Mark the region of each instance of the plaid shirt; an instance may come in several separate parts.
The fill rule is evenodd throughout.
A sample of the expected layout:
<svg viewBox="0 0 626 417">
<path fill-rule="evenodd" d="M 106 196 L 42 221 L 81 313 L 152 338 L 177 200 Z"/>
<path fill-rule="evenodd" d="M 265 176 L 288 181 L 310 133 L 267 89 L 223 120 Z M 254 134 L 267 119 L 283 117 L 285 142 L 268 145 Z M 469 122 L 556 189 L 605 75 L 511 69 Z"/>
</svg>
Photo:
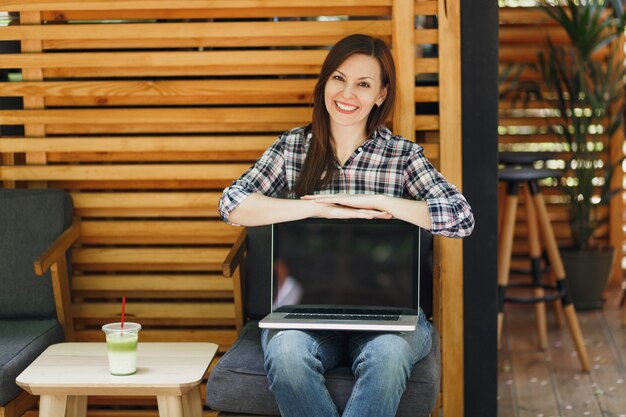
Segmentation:
<svg viewBox="0 0 626 417">
<path fill-rule="evenodd" d="M 450 184 L 431 164 L 424 155 L 422 146 L 395 135 L 383 125 L 351 155 L 342 168 L 338 166 L 338 172 L 329 187 L 316 193 L 382 194 L 394 197 L 427 201 L 432 223 L 431 233 L 452 237 L 465 237 L 472 232 L 474 225 L 473 213 L 467 201 L 454 185 Z M 312 134 L 303 128 L 296 128 L 282 134 L 246 172 L 229 187 L 224 190 L 219 205 L 220 214 L 226 222 L 230 214 L 247 196 L 257 192 L 267 196 L 295 198 L 293 191 L 296 180 L 300 172 L 308 150 Z"/>
</svg>

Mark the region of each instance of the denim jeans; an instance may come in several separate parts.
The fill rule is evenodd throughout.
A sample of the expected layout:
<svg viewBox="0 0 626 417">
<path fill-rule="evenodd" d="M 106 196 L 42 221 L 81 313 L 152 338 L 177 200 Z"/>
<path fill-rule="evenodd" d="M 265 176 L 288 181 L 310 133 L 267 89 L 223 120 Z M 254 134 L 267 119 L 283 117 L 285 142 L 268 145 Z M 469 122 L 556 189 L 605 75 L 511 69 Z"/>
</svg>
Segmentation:
<svg viewBox="0 0 626 417">
<path fill-rule="evenodd" d="M 310 331 L 263 329 L 262 338 L 266 369 L 271 389 L 276 398 L 282 417 L 338 417 L 339 413 L 325 385 L 325 372 L 338 366 L 350 364 L 355 381 L 351 395 L 343 412 L 344 417 L 394 417 L 414 364 L 427 355 L 431 347 L 432 327 L 421 312 L 416 330 L 411 332 L 329 331 Z"/>
</svg>

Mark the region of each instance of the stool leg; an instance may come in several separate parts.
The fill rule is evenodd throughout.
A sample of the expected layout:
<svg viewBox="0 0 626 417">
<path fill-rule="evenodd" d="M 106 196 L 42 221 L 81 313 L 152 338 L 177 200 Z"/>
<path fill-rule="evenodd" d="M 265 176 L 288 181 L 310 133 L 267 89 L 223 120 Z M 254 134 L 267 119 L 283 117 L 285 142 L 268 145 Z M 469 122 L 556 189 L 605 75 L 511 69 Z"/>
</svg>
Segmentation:
<svg viewBox="0 0 626 417">
<path fill-rule="evenodd" d="M 564 321 L 564 313 L 562 304 L 560 299 L 554 301 L 553 306 L 554 320 L 556 328 L 562 328 Z M 558 286 L 557 285 L 557 280 L 552 272 L 549 276 L 549 284 L 554 287 Z"/>
<path fill-rule="evenodd" d="M 503 228 L 503 225 L 507 192 L 507 188 L 505 183 L 500 183 L 498 191 L 498 202 L 499 200 L 498 209 L 498 242 L 500 241 Z"/>
<path fill-rule="evenodd" d="M 542 286 L 541 255 L 541 250 L 537 217 L 529 187 L 525 189 L 525 206 L 527 214 L 527 220 L 529 247 L 529 252 L 531 264 L 531 270 L 534 289 L 534 296 L 542 299 L 545 295 L 545 291 Z M 540 348 L 545 351 L 548 346 L 547 325 L 545 301 L 535 302 L 536 320 Z"/>
<path fill-rule="evenodd" d="M 563 327 L 564 319 L 564 314 L 562 304 L 559 298 L 552 303 L 555 327 L 559 329 Z M 554 275 L 554 271 L 551 267 L 547 251 L 542 254 L 542 258 L 546 264 L 546 266 L 549 270 L 549 273 L 547 275 L 547 283 L 555 289 L 557 285 L 556 279 Z M 547 247 L 545 233 L 541 233 L 541 228 L 540 233 L 541 239 L 544 243 L 544 247 Z"/>
<path fill-rule="evenodd" d="M 626 303 L 625 305 L 626 299 L 626 279 L 623 279 L 622 283 L 620 300 L 619 303 L 620 308 L 623 308 L 624 314 L 623 312 L 622 325 L 624 327 L 626 327 Z"/>
<path fill-rule="evenodd" d="M 561 300 L 569 330 L 574 342 L 584 371 L 590 372 L 591 368 L 587 351 L 584 342 L 575 310 L 570 297 L 567 291 L 567 286 L 565 280 L 565 273 L 564 269 L 552 227 L 548 217 L 546 206 L 536 181 L 532 181 L 528 184 L 531 186 L 531 191 L 542 230 L 545 238 L 547 251 L 554 274 L 557 281 L 557 289 L 563 290 L 564 294 Z"/>
<path fill-rule="evenodd" d="M 504 204 L 505 210 L 499 247 L 498 256 L 498 293 L 499 297 L 498 304 L 498 349 L 500 344 L 504 314 L 503 310 L 505 293 L 508 285 L 512 252 L 512 247 L 518 200 L 518 183 L 510 183 L 507 192 L 507 196 Z"/>
</svg>

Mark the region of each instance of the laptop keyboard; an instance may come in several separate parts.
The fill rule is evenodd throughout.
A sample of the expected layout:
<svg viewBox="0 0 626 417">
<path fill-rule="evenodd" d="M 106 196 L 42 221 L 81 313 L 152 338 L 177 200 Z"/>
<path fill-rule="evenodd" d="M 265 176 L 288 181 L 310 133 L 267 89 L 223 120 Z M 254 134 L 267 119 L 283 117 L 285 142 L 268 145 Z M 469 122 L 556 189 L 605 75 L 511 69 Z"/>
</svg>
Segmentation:
<svg viewBox="0 0 626 417">
<path fill-rule="evenodd" d="M 398 321 L 400 318 L 400 314 L 395 312 L 381 311 L 358 311 L 342 309 L 337 309 L 336 310 L 332 310 L 323 313 L 305 312 L 300 312 L 288 313 L 284 318 L 291 319 L 303 319 L 336 320 L 345 320 L 360 321 L 365 320 L 388 321 Z"/>
<path fill-rule="evenodd" d="M 285 316 L 285 318 L 290 319 L 309 319 L 332 320 L 348 320 L 357 321 L 366 320 L 389 321 L 398 321 L 400 317 L 396 315 L 367 315 L 359 314 L 361 315 L 345 314 L 325 314 L 316 313 L 318 314 L 296 313 L 290 313 Z"/>
</svg>

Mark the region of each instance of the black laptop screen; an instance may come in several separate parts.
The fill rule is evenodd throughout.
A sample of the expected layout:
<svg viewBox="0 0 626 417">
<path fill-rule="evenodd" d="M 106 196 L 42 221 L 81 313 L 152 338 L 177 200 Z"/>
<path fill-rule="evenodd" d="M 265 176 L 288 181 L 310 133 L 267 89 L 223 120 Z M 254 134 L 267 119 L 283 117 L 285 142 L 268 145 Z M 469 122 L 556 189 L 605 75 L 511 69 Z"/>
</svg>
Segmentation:
<svg viewBox="0 0 626 417">
<path fill-rule="evenodd" d="M 280 306 L 297 305 L 340 305 L 413 309 L 418 308 L 419 268 L 419 228 L 398 220 L 338 220 L 308 219 L 300 221 L 275 224 L 272 231 L 273 266 L 272 281 L 274 310 Z"/>
</svg>

